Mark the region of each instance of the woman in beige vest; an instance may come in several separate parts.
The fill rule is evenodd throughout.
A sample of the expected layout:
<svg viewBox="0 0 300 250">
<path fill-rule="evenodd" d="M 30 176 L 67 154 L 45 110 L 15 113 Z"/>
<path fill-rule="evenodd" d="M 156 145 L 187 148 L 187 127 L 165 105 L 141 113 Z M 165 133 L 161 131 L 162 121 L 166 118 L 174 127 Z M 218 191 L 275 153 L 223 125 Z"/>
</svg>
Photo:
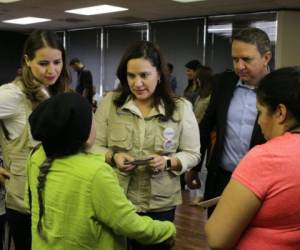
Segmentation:
<svg viewBox="0 0 300 250">
<path fill-rule="evenodd" d="M 108 93 L 102 101 L 95 115 L 97 132 L 95 151 L 105 153 L 106 161 L 116 169 L 120 183 L 129 199 L 136 207 L 139 214 L 149 216 L 155 219 L 173 221 L 176 206 L 181 203 L 180 175 L 197 164 L 200 156 L 199 134 L 197 122 L 190 103 L 182 98 L 175 97 L 170 89 L 165 70 L 166 66 L 164 59 L 160 51 L 153 43 L 145 41 L 138 41 L 128 48 L 120 62 L 117 72 L 117 76 L 120 81 L 120 86 L 116 91 Z M 132 241 L 131 246 L 132 250 L 143 249 L 170 249 L 170 246 L 154 245 L 147 247 Z"/>
<path fill-rule="evenodd" d="M 199 85 L 198 94 L 194 103 L 193 108 L 198 124 L 200 124 L 203 118 L 209 103 L 212 91 L 213 85 L 212 81 L 213 77 L 212 70 L 209 66 L 200 66 L 196 71 L 196 78 Z M 199 185 L 193 189 L 190 190 L 191 201 L 191 205 L 196 205 L 203 200 L 204 195 L 204 191 L 205 185 Z M 198 174 L 201 183 L 205 183 L 207 174 L 206 166 L 202 167 L 200 166 L 201 170 Z M 186 173 L 186 178 L 189 178 L 189 173 L 190 172 Z M 205 163 L 207 161 L 204 158 L 203 154 L 202 158 Z M 202 164 L 203 162 L 198 163 Z"/>
<path fill-rule="evenodd" d="M 5 183 L 6 191 L 6 200 L 7 218 L 15 245 L 15 250 L 31 250 L 30 215 L 24 205 L 24 197 L 26 174 L 26 160 L 30 151 L 36 143 L 32 140 L 28 122 L 28 118 L 33 108 L 50 96 L 65 91 L 66 85 L 69 79 L 65 61 L 65 52 L 63 47 L 55 33 L 49 31 L 35 30 L 28 38 L 25 42 L 22 59 L 22 73 L 12 82 L 4 85 L 0 87 L 0 145 L 2 149 L 4 162 L 5 172 L 2 168 L 1 173 L 0 180 Z"/>
</svg>

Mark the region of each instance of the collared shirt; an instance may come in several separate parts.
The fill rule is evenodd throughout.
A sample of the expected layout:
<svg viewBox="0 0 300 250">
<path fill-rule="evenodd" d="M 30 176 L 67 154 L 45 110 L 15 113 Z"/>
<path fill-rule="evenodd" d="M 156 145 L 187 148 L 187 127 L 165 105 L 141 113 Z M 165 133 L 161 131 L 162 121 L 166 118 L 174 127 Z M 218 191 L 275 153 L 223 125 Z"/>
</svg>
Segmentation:
<svg viewBox="0 0 300 250">
<path fill-rule="evenodd" d="M 10 139 L 16 139 L 21 134 L 24 129 L 26 123 L 26 119 L 25 108 L 22 102 L 24 94 L 20 88 L 14 83 L 8 83 L 10 84 L 5 84 L 0 87 L 0 119 L 3 120 L 5 126 L 9 133 Z"/>
<path fill-rule="evenodd" d="M 236 86 L 236 88 L 233 94 L 228 111 L 226 123 L 226 129 L 224 143 L 224 149 L 221 160 L 221 167 L 228 171 L 233 172 L 233 171 L 241 159 L 246 153 L 249 149 L 250 143 L 251 138 L 255 121 L 257 116 L 255 88 L 251 86 L 244 84 L 239 80 Z"/>
</svg>

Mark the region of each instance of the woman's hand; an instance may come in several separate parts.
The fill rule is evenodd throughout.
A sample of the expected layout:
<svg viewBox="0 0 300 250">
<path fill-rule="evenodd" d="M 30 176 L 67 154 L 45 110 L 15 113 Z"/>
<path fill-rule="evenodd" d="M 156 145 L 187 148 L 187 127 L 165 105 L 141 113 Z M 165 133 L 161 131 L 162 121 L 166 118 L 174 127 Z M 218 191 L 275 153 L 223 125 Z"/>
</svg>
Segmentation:
<svg viewBox="0 0 300 250">
<path fill-rule="evenodd" d="M 198 172 L 192 169 L 190 171 L 186 172 L 186 173 L 185 177 L 186 181 L 187 184 L 190 189 L 199 189 L 201 187 L 201 183 L 198 175 Z"/>
<path fill-rule="evenodd" d="M 1 167 L 0 168 L 0 182 L 3 186 L 4 185 L 6 180 L 9 179 L 10 179 L 10 173 L 5 169 Z"/>
<path fill-rule="evenodd" d="M 166 157 L 158 155 L 151 155 L 148 157 L 153 157 L 153 159 L 149 161 L 149 164 L 148 165 L 154 173 L 157 173 L 164 170 L 166 165 L 166 161 L 167 161 Z"/>
<path fill-rule="evenodd" d="M 114 160 L 116 164 L 116 166 L 120 171 L 124 172 L 128 172 L 133 170 L 136 166 L 132 164 L 128 163 L 129 162 L 134 160 L 134 158 L 128 154 L 124 152 L 118 152 L 120 153 L 115 153 L 113 156 Z"/>
</svg>

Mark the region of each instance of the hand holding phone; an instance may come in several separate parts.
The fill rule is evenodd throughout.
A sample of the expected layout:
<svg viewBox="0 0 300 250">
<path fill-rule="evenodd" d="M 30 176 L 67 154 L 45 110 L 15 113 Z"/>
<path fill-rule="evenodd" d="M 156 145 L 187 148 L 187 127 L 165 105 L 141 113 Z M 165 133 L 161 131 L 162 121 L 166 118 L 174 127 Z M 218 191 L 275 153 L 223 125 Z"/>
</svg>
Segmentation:
<svg viewBox="0 0 300 250">
<path fill-rule="evenodd" d="M 138 166 L 139 165 L 143 165 L 147 164 L 150 160 L 154 159 L 154 157 L 146 157 L 148 158 L 144 158 L 136 159 L 132 161 L 125 161 L 125 164 L 130 164 Z"/>
</svg>

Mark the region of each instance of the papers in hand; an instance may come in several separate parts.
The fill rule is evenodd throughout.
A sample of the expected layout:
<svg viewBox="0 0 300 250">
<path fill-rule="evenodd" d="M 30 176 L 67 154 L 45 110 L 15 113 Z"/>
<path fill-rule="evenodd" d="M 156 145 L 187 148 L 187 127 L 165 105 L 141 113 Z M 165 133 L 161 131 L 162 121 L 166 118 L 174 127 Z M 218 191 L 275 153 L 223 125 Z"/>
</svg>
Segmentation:
<svg viewBox="0 0 300 250">
<path fill-rule="evenodd" d="M 203 208 L 207 208 L 213 206 L 217 204 L 220 198 L 220 196 L 207 200 L 202 201 L 197 203 L 197 206 L 199 206 Z"/>
</svg>

